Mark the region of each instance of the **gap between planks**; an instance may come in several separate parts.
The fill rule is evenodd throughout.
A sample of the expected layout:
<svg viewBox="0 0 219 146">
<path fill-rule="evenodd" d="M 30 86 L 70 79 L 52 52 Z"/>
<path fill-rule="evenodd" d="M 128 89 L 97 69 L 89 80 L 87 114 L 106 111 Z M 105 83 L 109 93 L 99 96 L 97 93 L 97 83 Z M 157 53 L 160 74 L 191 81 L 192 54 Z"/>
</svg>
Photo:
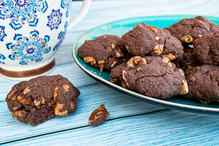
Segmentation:
<svg viewBox="0 0 219 146">
<path fill-rule="evenodd" d="M 71 128 L 66 129 L 52 132 L 41 134 L 37 135 L 24 138 L 14 140 L 1 143 L 0 144 L 7 144 L 19 141 L 30 139 L 43 136 L 48 135 L 49 135 L 61 132 L 65 132 L 71 130 L 83 128 L 91 126 L 89 125 L 85 125 L 83 126 L 82 126 Z M 132 115 L 123 116 L 110 119 L 107 121 L 111 121 L 119 119 L 123 119 L 125 118 L 138 116 L 143 115 L 151 114 L 161 112 L 169 111 L 171 109 L 160 109 L 162 110 L 153 111 L 145 113 L 138 114 Z"/>
</svg>

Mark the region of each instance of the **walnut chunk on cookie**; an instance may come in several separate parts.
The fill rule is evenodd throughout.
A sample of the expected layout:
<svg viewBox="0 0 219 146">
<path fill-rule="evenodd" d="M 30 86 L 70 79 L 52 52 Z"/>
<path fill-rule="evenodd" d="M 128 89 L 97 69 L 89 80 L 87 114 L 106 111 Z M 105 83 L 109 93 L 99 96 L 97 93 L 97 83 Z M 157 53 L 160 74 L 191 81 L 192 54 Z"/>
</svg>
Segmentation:
<svg viewBox="0 0 219 146">
<path fill-rule="evenodd" d="M 120 37 L 113 35 L 104 35 L 92 40 L 88 40 L 78 49 L 77 53 L 79 57 L 83 58 L 84 62 L 96 67 L 100 67 L 99 68 L 101 72 L 105 69 L 106 70 L 110 70 L 119 64 L 120 64 L 121 60 L 120 62 L 119 58 L 124 58 L 124 54 L 120 48 L 116 47 L 117 42 L 120 38 Z"/>
<path fill-rule="evenodd" d="M 183 19 L 178 22 L 174 24 L 169 27 L 165 28 L 166 29 L 174 36 L 179 39 L 182 43 L 184 45 L 188 45 L 193 43 L 197 38 L 202 36 L 202 34 L 211 34 L 209 33 L 219 32 L 219 25 L 215 24 L 206 18 L 202 16 L 196 16 L 198 17 Z"/>
<path fill-rule="evenodd" d="M 168 30 L 164 29 L 161 29 L 157 27 L 148 25 L 144 23 L 139 23 L 130 31 L 123 35 L 119 41 L 120 45 L 120 47 L 122 43 L 125 49 L 131 54 L 135 56 L 143 56 L 147 55 L 154 56 L 163 56 L 167 57 L 171 60 L 174 60 L 179 58 L 182 56 L 184 47 L 182 45 L 180 41 L 175 37 L 170 34 Z"/>
<path fill-rule="evenodd" d="M 138 92 L 147 96 L 148 96 L 160 99 L 166 99 L 178 94 L 183 95 L 188 93 L 188 86 L 184 76 L 184 72 L 180 69 L 177 69 L 175 65 L 167 58 L 162 58 L 158 56 L 148 56 L 142 57 L 136 56 L 132 58 L 129 61 L 118 66 L 113 69 L 110 74 L 111 80 L 114 83 L 120 83 L 122 87 Z M 136 61 L 138 62 L 134 64 L 134 63 L 136 59 L 139 60 L 143 60 L 141 61 L 145 63 L 139 63 L 139 61 Z M 131 61 L 134 65 L 129 65 Z"/>
<path fill-rule="evenodd" d="M 103 104 L 102 105 L 92 112 L 90 117 L 89 120 L 89 125 L 93 126 L 97 126 L 107 121 L 110 116 L 110 115 L 107 111 L 107 110 Z"/>
<path fill-rule="evenodd" d="M 65 78 L 60 75 L 55 75 L 53 76 L 43 76 L 32 79 L 28 81 L 24 81 L 17 84 L 13 86 L 11 90 L 6 97 L 6 101 L 9 109 L 13 114 L 13 118 L 22 122 L 31 124 L 33 127 L 55 116 L 64 116 L 77 110 L 77 102 L 76 98 L 80 95 L 80 91 L 76 88 Z"/>
</svg>

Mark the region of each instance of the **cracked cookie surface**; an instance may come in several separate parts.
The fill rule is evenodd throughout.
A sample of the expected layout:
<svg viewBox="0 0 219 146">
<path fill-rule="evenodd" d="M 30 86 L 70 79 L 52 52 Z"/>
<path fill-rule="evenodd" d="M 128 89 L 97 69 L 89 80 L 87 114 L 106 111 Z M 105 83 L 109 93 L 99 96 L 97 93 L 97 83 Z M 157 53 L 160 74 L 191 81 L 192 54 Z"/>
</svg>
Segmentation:
<svg viewBox="0 0 219 146">
<path fill-rule="evenodd" d="M 53 76 L 43 76 L 32 79 L 28 81 L 24 81 L 17 84 L 13 86 L 11 90 L 8 94 L 6 98 L 7 104 L 9 109 L 13 114 L 13 118 L 22 122 L 30 124 L 34 126 L 38 124 L 43 123 L 44 121 L 54 117 L 55 116 L 65 116 L 66 114 L 74 112 L 77 108 L 77 102 L 76 97 L 79 97 L 80 91 L 76 88 L 65 78 L 60 75 L 55 75 Z"/>
<path fill-rule="evenodd" d="M 204 34 L 208 34 L 216 32 L 219 32 L 219 25 L 215 24 L 206 18 L 202 16 L 196 16 L 198 17 L 190 18 L 183 19 L 176 23 L 170 26 L 165 28 L 166 29 L 174 36 L 180 40 L 181 40 L 182 44 L 185 45 L 192 44 L 194 40 L 198 38 L 200 36 Z"/>
<path fill-rule="evenodd" d="M 182 94 L 186 94 L 188 93 L 188 89 L 184 74 L 182 70 L 176 68 L 176 66 L 167 58 L 162 58 L 158 56 L 148 56 L 144 57 L 136 56 L 132 58 L 129 61 L 118 66 L 113 69 L 110 74 L 111 80 L 114 83 L 121 83 L 121 84 L 124 88 L 128 88 L 132 90 L 148 96 L 163 99 L 169 98 L 175 95 Z"/>
<path fill-rule="evenodd" d="M 147 55 L 158 56 L 167 57 L 171 60 L 174 60 L 181 57 L 183 53 L 183 47 L 181 43 L 176 37 L 172 36 L 171 35 L 166 29 L 161 29 L 157 27 L 151 26 L 144 23 L 139 23 L 130 31 L 123 35 L 119 41 L 121 47 L 121 45 L 123 45 L 129 53 L 135 56 L 143 56 Z"/>
<path fill-rule="evenodd" d="M 219 65 L 219 48 L 218 50 L 219 42 L 219 32 L 218 32 L 216 33 L 215 33 L 203 35 L 194 41 L 193 45 L 194 47 L 192 55 L 199 61 L 205 64 L 218 65 Z"/>
<path fill-rule="evenodd" d="M 92 65 L 96 67 L 99 67 L 100 71 L 102 72 L 104 69 L 109 70 L 120 64 L 121 61 L 117 58 L 123 58 L 124 56 L 124 55 L 121 49 L 116 47 L 116 44 L 120 37 L 113 35 L 104 35 L 92 40 L 86 40 L 84 44 L 78 49 L 77 54 L 79 57 L 83 58 L 86 63 L 90 63 Z"/>
<path fill-rule="evenodd" d="M 197 100 L 204 104 L 207 104 L 211 102 L 218 101 L 219 99 L 219 85 L 218 87 L 219 79 L 219 68 L 218 66 L 208 65 L 203 65 L 199 67 L 196 67 L 195 72 L 191 73 L 190 75 L 186 77 L 189 88 L 189 93 L 183 97 L 190 99 Z"/>
</svg>

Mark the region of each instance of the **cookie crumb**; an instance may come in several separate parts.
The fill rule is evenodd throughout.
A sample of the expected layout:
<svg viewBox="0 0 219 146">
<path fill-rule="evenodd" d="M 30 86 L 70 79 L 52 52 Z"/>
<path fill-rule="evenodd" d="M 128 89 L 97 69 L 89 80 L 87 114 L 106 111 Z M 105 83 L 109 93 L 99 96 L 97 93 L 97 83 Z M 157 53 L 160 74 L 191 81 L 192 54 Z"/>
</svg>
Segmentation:
<svg viewBox="0 0 219 146">
<path fill-rule="evenodd" d="M 110 115 L 107 111 L 107 110 L 103 104 L 102 105 L 92 112 L 90 117 L 89 120 L 89 125 L 93 126 L 97 126 L 107 121 L 110 116 Z"/>
</svg>

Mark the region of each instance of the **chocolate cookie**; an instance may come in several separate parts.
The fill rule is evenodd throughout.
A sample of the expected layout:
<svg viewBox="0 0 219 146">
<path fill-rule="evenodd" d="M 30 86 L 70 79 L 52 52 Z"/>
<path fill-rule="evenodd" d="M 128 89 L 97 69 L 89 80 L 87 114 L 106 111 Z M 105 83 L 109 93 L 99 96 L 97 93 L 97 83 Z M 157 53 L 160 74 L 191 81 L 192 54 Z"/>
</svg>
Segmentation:
<svg viewBox="0 0 219 146">
<path fill-rule="evenodd" d="M 181 43 L 176 37 L 172 36 L 171 35 L 166 29 L 160 29 L 157 27 L 151 26 L 144 23 L 140 23 L 135 26 L 132 30 L 123 35 L 119 41 L 119 46 L 124 45 L 127 50 L 129 53 L 135 56 L 143 56 L 147 55 L 158 56 L 167 57 L 171 60 L 174 60 L 181 57 L 183 53 L 183 49 L 184 49 Z"/>
<path fill-rule="evenodd" d="M 192 44 L 194 40 L 198 38 L 198 36 L 202 35 L 203 34 L 208 34 L 216 32 L 219 32 L 219 25 L 217 25 L 212 22 L 206 18 L 202 16 L 196 16 L 198 17 L 183 19 L 178 22 L 174 24 L 169 27 L 165 28 L 166 29 L 174 36 L 178 38 L 183 44 L 184 45 Z"/>
<path fill-rule="evenodd" d="M 44 121 L 54 117 L 55 116 L 64 116 L 75 111 L 77 108 L 77 102 L 76 97 L 79 97 L 80 91 L 76 88 L 65 78 L 60 75 L 55 75 L 53 76 L 43 76 L 32 79 L 28 81 L 24 81 L 14 85 L 9 93 L 6 98 L 9 110 L 13 113 L 13 118 L 22 122 L 30 124 L 34 126 L 38 124 L 43 123 Z"/>
<path fill-rule="evenodd" d="M 103 69 L 109 70 L 113 68 L 120 63 L 120 60 L 117 59 L 120 58 L 124 57 L 124 55 L 121 50 L 120 48 L 116 48 L 116 46 L 115 46 L 120 37 L 112 35 L 105 35 L 99 37 L 94 40 L 88 40 L 78 49 L 77 53 L 79 57 L 83 58 L 85 62 L 95 66 L 95 67 L 99 67 L 99 68 L 102 73 Z"/>
<path fill-rule="evenodd" d="M 219 65 L 219 52 L 218 48 L 219 44 L 219 32 L 218 32 L 216 33 L 215 33 L 203 35 L 194 41 L 193 46 L 194 46 L 193 53 L 192 53 L 195 58 L 196 59 L 205 64 L 218 65 Z"/>
<path fill-rule="evenodd" d="M 195 72 L 191 73 L 187 78 L 187 82 L 189 87 L 189 93 L 186 95 L 185 96 L 186 98 L 191 99 L 197 100 L 204 104 L 207 104 L 211 102 L 218 101 L 219 99 L 219 85 L 218 87 L 219 81 L 219 68 L 218 66 L 208 65 L 203 65 L 200 67 L 196 67 L 196 68 Z"/>
<path fill-rule="evenodd" d="M 111 80 L 111 82 L 116 83 L 121 83 L 122 86 L 146 95 L 152 97 L 163 99 L 169 98 L 175 95 L 182 94 L 187 94 L 188 92 L 188 88 L 187 83 L 185 79 L 183 71 L 181 69 L 177 69 L 175 65 L 167 58 L 162 58 L 158 56 L 148 56 L 144 57 L 136 56 L 132 58 L 126 63 L 124 63 L 118 66 L 113 69 L 112 70 L 110 74 Z"/>
<path fill-rule="evenodd" d="M 184 49 L 184 53 L 182 57 L 183 58 L 181 58 L 178 60 L 174 61 L 174 62 L 177 66 L 177 67 L 182 69 L 185 73 L 185 75 L 187 75 L 194 71 L 195 67 L 198 66 L 202 65 L 203 63 L 200 62 L 195 59 L 192 55 L 193 49 L 191 48 L 186 48 Z"/>
</svg>

